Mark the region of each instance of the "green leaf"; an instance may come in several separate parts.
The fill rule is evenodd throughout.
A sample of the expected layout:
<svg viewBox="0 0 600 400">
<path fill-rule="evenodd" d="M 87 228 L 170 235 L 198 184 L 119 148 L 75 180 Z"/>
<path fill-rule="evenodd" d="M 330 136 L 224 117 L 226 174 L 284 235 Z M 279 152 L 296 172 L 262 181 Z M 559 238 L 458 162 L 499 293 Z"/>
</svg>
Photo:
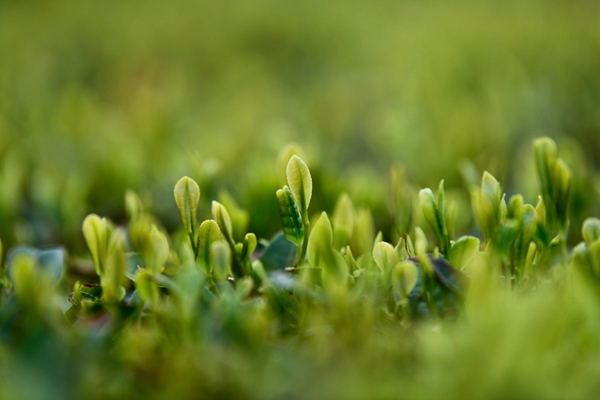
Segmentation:
<svg viewBox="0 0 600 400">
<path fill-rule="evenodd" d="M 339 197 L 334 208 L 332 220 L 333 226 L 333 245 L 335 249 L 341 249 L 347 245 L 354 226 L 354 213 L 355 213 L 353 204 L 350 198 L 346 193 L 342 193 Z"/>
<path fill-rule="evenodd" d="M 229 247 L 223 240 L 212 243 L 211 248 L 211 256 L 214 261 L 214 267 L 213 272 L 216 280 L 222 282 L 226 280 L 231 273 L 231 252 Z"/>
<path fill-rule="evenodd" d="M 349 269 L 348 268 L 346 261 L 338 252 L 333 249 L 333 234 L 331 224 L 327 214 L 323 212 L 315 224 L 311 232 L 308 242 L 308 257 L 311 267 L 322 269 L 322 283 L 325 288 L 339 287 L 340 284 L 344 284 Z"/>
<path fill-rule="evenodd" d="M 106 259 L 111 230 L 106 219 L 102 218 L 95 214 L 91 214 L 84 219 L 82 227 L 83 234 L 92 257 L 96 271 L 99 277 L 103 275 L 106 267 Z"/>
<path fill-rule="evenodd" d="M 197 183 L 192 179 L 186 176 L 180 179 L 175 186 L 174 190 L 174 194 L 177 205 L 180 212 L 182 221 L 188 235 L 193 236 L 196 228 L 197 212 L 200 196 L 200 189 Z"/>
<path fill-rule="evenodd" d="M 250 219 L 250 215 L 248 211 L 240 207 L 230 193 L 225 190 L 220 190 L 218 196 L 219 202 L 224 206 L 231 218 L 233 230 L 232 234 L 235 240 L 241 240 L 247 229 Z"/>
<path fill-rule="evenodd" d="M 445 203 L 444 186 L 444 181 L 442 180 L 438 189 L 437 200 L 436 198 L 431 190 L 427 188 L 420 191 L 419 194 L 419 198 L 423 214 L 426 220 L 433 230 L 439 241 L 441 246 L 442 252 L 446 252 L 449 245 L 449 241 L 444 212 Z"/>
<path fill-rule="evenodd" d="M 233 238 L 233 232 L 231 219 L 225 207 L 217 201 L 212 201 L 212 215 L 214 219 L 217 223 L 225 239 L 230 243 L 234 243 Z"/>
<path fill-rule="evenodd" d="M 153 225 L 149 234 L 149 250 L 147 256 L 147 263 L 146 267 L 154 272 L 160 272 L 160 270 L 164 265 L 168 258 L 169 254 L 169 244 L 165 235 L 159 231 L 157 227 Z"/>
<path fill-rule="evenodd" d="M 243 244 L 242 249 L 240 255 L 242 259 L 246 262 L 250 263 L 251 257 L 257 247 L 258 243 L 257 239 L 255 234 L 251 233 L 247 233 L 243 240 Z"/>
<path fill-rule="evenodd" d="M 125 207 L 129 222 L 139 219 L 138 218 L 142 215 L 143 211 L 143 206 L 141 200 L 137 194 L 131 190 L 127 190 L 125 194 Z"/>
<path fill-rule="evenodd" d="M 310 172 L 307 165 L 301 158 L 296 155 L 293 155 L 287 165 L 286 172 L 288 184 L 301 211 L 304 215 L 309 206 L 312 195 L 312 180 Z"/>
<path fill-rule="evenodd" d="M 507 217 L 514 219 L 522 223 L 524 216 L 524 200 L 522 195 L 518 194 L 511 197 L 509 202 L 508 209 Z"/>
<path fill-rule="evenodd" d="M 360 268 L 358 265 L 356 260 L 355 260 L 351 250 L 350 246 L 346 246 L 346 251 L 343 257 L 346 262 L 349 271 L 352 272 L 358 271 Z"/>
<path fill-rule="evenodd" d="M 553 173 L 553 184 L 555 196 L 555 203 L 558 220 L 561 225 L 561 227 L 566 228 L 568 223 L 568 207 L 571 183 L 571 177 L 572 175 L 570 169 L 562 159 L 558 159 L 555 165 Z"/>
<path fill-rule="evenodd" d="M 381 271 L 386 275 L 387 275 L 394 266 L 399 263 L 398 253 L 397 252 L 392 245 L 386 242 L 379 242 L 374 246 L 373 253 L 373 258 L 375 262 Z"/>
<path fill-rule="evenodd" d="M 500 217 L 501 211 L 500 211 L 502 196 L 502 190 L 500 184 L 493 175 L 485 171 L 482 177 L 481 188 L 481 198 L 483 210 L 496 224 L 500 222 Z"/>
<path fill-rule="evenodd" d="M 128 261 L 126 255 L 126 234 L 123 228 L 117 228 L 113 234 L 109 246 L 107 268 L 106 274 L 101 281 L 104 299 L 110 301 L 119 302 L 124 295 L 122 286 L 125 281 Z"/>
<path fill-rule="evenodd" d="M 499 230 L 496 245 L 496 249 L 500 254 L 507 253 L 512 244 L 514 243 L 517 237 L 520 232 L 520 226 L 519 221 L 512 219 L 507 219 L 504 224 L 503 223 Z"/>
<path fill-rule="evenodd" d="M 42 250 L 39 250 L 33 247 L 24 245 L 20 245 L 12 248 L 8 253 L 6 262 L 8 269 L 9 276 L 12 280 L 14 276 L 15 260 L 22 258 L 28 258 L 32 260 L 39 272 L 43 272 L 51 279 L 52 283 L 57 283 L 60 279 L 64 270 L 66 258 L 66 253 L 64 248 L 60 247 Z"/>
<path fill-rule="evenodd" d="M 135 283 L 137 292 L 142 300 L 147 303 L 152 307 L 156 307 L 158 304 L 160 296 L 159 289 L 157 285 L 156 281 L 152 272 L 144 269 L 142 269 L 136 273 L 135 278 Z"/>
<path fill-rule="evenodd" d="M 279 211 L 284 234 L 287 239 L 298 247 L 301 247 L 305 236 L 305 229 L 301 214 L 295 201 L 292 193 L 289 187 L 287 185 L 282 188 L 284 189 L 279 189 L 276 193 L 279 206 Z"/>
<path fill-rule="evenodd" d="M 204 269 L 206 273 L 211 273 L 213 266 L 213 261 L 211 255 L 211 247 L 213 243 L 222 240 L 220 229 L 216 221 L 211 219 L 203 222 L 200 226 L 198 234 L 198 258 L 197 258 Z"/>
<path fill-rule="evenodd" d="M 354 219 L 354 228 L 350 240 L 350 245 L 354 254 L 358 257 L 366 253 L 370 253 L 372 251 L 374 239 L 374 221 L 368 208 L 359 208 L 356 212 Z"/>
<path fill-rule="evenodd" d="M 553 171 L 557 156 L 557 150 L 555 142 L 550 137 L 543 137 L 534 140 L 533 144 L 534 150 L 534 155 L 538 179 L 541 187 L 542 197 L 546 206 L 549 207 L 552 203 L 552 199 L 554 198 L 553 187 Z"/>
<path fill-rule="evenodd" d="M 283 270 L 294 266 L 297 255 L 298 247 L 285 238 L 283 232 L 278 232 L 269 243 L 267 247 L 261 253 L 260 260 L 265 270 Z"/>
<path fill-rule="evenodd" d="M 332 245 L 333 235 L 331 225 L 327 214 L 323 212 L 312 229 L 308 243 L 308 257 L 310 264 L 314 267 L 319 267 L 323 268 L 326 264 L 334 262 L 332 255 L 333 250 Z"/>
<path fill-rule="evenodd" d="M 587 218 L 584 222 L 582 229 L 582 234 L 587 245 L 590 246 L 594 243 L 600 239 L 600 219 L 596 218 Z"/>
<path fill-rule="evenodd" d="M 401 237 L 395 247 L 396 253 L 397 251 L 399 261 L 402 262 L 406 260 L 410 257 L 407 250 L 407 245 L 406 241 L 404 237 Z"/>
<path fill-rule="evenodd" d="M 470 236 L 463 236 L 454 243 L 451 247 L 448 256 L 448 260 L 452 266 L 456 268 L 461 270 L 465 268 L 469 262 L 473 259 L 478 250 L 480 245 L 480 241 L 478 238 Z"/>
<path fill-rule="evenodd" d="M 416 286 L 418 279 L 418 271 L 416 265 L 410 261 L 405 261 L 395 265 L 392 271 L 392 283 L 395 293 L 402 298 L 405 298 Z"/>
</svg>

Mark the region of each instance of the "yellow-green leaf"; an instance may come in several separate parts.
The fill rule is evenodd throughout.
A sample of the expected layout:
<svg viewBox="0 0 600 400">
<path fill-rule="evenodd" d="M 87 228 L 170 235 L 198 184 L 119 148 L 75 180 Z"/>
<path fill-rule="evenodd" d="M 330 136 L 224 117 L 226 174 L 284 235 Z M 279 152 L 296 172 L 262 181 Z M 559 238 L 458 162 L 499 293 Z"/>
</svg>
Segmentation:
<svg viewBox="0 0 600 400">
<path fill-rule="evenodd" d="M 451 247 L 449 252 L 448 259 L 451 265 L 458 269 L 463 269 L 474 257 L 478 250 L 480 245 L 480 241 L 478 238 L 470 236 L 464 236 L 457 240 Z"/>
<path fill-rule="evenodd" d="M 418 271 L 416 265 L 410 261 L 405 261 L 395 265 L 392 271 L 392 283 L 394 291 L 402 298 L 406 297 L 414 288 L 416 286 L 418 279 Z"/>
<path fill-rule="evenodd" d="M 216 280 L 221 281 L 225 281 L 231 273 L 231 252 L 229 247 L 223 240 L 212 243 L 211 248 L 211 256 L 214 261 L 214 267 L 213 272 Z"/>
<path fill-rule="evenodd" d="M 208 274 L 213 269 L 213 262 L 211 252 L 211 247 L 213 243 L 221 240 L 221 234 L 220 229 L 216 221 L 211 219 L 203 222 L 200 226 L 198 236 L 198 259 Z"/>
<path fill-rule="evenodd" d="M 314 267 L 322 267 L 326 264 L 334 261 L 331 255 L 332 249 L 332 228 L 327 214 L 323 212 L 312 229 L 308 242 L 308 256 L 310 264 Z"/>
<path fill-rule="evenodd" d="M 197 183 L 192 179 L 186 176 L 180 179 L 175 186 L 174 191 L 175 200 L 180 211 L 182 221 L 186 230 L 190 235 L 194 233 L 196 227 L 197 215 L 197 210 L 200 197 L 200 189 Z"/>
<path fill-rule="evenodd" d="M 159 289 L 155 281 L 154 275 L 149 271 L 144 269 L 137 272 L 135 276 L 135 283 L 137 291 L 141 299 L 152 307 L 155 307 L 158 303 L 160 296 Z"/>
<path fill-rule="evenodd" d="M 594 243 L 600 239 L 600 219 L 596 218 L 589 218 L 584 221 L 582 232 L 583 236 L 588 246 L 590 246 Z"/>
<path fill-rule="evenodd" d="M 286 172 L 288 184 L 299 206 L 302 213 L 305 213 L 309 206 L 312 195 L 312 180 L 310 172 L 305 162 L 299 157 L 297 155 L 293 155 L 287 165 Z"/>
<path fill-rule="evenodd" d="M 341 249 L 347 245 L 351 233 L 352 233 L 354 225 L 354 215 L 355 213 L 353 204 L 350 198 L 346 193 L 342 193 L 335 204 L 332 220 L 333 224 L 333 244 L 335 249 Z"/>
<path fill-rule="evenodd" d="M 150 253 L 147 267 L 155 272 L 159 272 L 162 267 L 167 260 L 169 255 L 169 245 L 168 241 L 166 237 L 163 233 L 159 231 L 157 227 L 153 225 L 149 235 Z"/>
<path fill-rule="evenodd" d="M 85 240 L 92 257 L 96 271 L 99 276 L 102 276 L 105 270 L 106 259 L 108 243 L 107 223 L 105 219 L 101 218 L 95 214 L 90 214 L 83 220 L 82 229 Z"/>
<path fill-rule="evenodd" d="M 228 242 L 233 243 L 233 232 L 231 219 L 228 213 L 226 208 L 220 203 L 216 201 L 212 201 L 212 215 L 214 219 L 217 223 L 224 237 Z"/>
<path fill-rule="evenodd" d="M 373 258 L 375 262 L 382 272 L 387 275 L 387 274 L 399 261 L 397 252 L 392 245 L 386 242 L 379 242 L 374 246 L 373 253 Z"/>
</svg>

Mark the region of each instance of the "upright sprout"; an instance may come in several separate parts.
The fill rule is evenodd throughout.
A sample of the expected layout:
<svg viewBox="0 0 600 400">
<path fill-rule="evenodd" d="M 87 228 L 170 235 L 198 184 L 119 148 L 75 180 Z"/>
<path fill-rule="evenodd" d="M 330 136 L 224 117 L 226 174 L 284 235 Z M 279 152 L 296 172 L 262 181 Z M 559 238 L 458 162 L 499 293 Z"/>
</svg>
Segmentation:
<svg viewBox="0 0 600 400">
<path fill-rule="evenodd" d="M 294 267 L 298 267 L 302 263 L 306 256 L 308 241 L 309 220 L 307 211 L 309 206 L 312 195 L 312 180 L 310 172 L 307 165 L 301 158 L 296 155 L 292 155 L 286 167 L 286 175 L 288 184 L 282 189 L 278 190 L 276 194 L 278 199 L 280 215 L 282 221 L 283 229 L 286 238 L 296 245 L 299 249 Z"/>
<path fill-rule="evenodd" d="M 174 190 L 174 194 L 177 205 L 180 212 L 182 221 L 189 238 L 195 257 L 198 257 L 197 232 L 197 212 L 200 196 L 200 189 L 197 183 L 192 179 L 186 176 L 180 179 L 175 186 Z"/>
<path fill-rule="evenodd" d="M 534 155 L 539 184 L 542 194 L 542 199 L 545 207 L 547 223 L 553 235 L 556 235 L 560 241 L 563 257 L 563 264 L 566 265 L 567 259 L 566 239 L 569 221 L 568 216 L 568 206 L 570 194 L 571 180 L 571 171 L 564 161 L 557 156 L 557 149 L 556 144 L 550 137 L 544 137 L 534 140 Z"/>
</svg>

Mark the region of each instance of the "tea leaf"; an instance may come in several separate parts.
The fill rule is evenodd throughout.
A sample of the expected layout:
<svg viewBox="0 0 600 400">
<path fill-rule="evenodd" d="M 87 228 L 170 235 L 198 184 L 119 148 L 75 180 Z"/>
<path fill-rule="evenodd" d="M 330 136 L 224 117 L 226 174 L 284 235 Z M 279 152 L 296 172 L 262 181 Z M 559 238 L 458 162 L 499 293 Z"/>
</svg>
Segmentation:
<svg viewBox="0 0 600 400">
<path fill-rule="evenodd" d="M 82 227 L 84 237 L 93 260 L 97 275 L 101 276 L 105 273 L 107 251 L 110 234 L 107 221 L 95 214 L 91 214 L 84 219 Z"/>
<path fill-rule="evenodd" d="M 135 278 L 135 283 L 137 292 L 142 300 L 147 303 L 152 307 L 157 307 L 160 297 L 159 289 L 156 283 L 154 276 L 152 272 L 147 270 L 141 270 L 136 273 Z"/>
<path fill-rule="evenodd" d="M 214 266 L 213 271 L 214 275 L 217 280 L 222 282 L 226 280 L 231 273 L 231 252 L 229 246 L 223 241 L 218 241 L 211 244 L 211 256 L 214 261 Z"/>
<path fill-rule="evenodd" d="M 308 243 L 308 256 L 310 264 L 314 267 L 319 267 L 323 268 L 325 264 L 334 262 L 331 253 L 333 252 L 332 247 L 333 234 L 330 222 L 327 215 L 324 211 L 312 229 Z"/>
<path fill-rule="evenodd" d="M 392 245 L 386 242 L 379 242 L 374 246 L 373 253 L 373 258 L 381 271 L 385 274 L 386 276 L 389 272 L 399 261 L 397 252 Z"/>
<path fill-rule="evenodd" d="M 186 176 L 180 179 L 175 186 L 174 191 L 175 199 L 180 212 L 182 221 L 186 231 L 190 235 L 194 235 L 196 227 L 197 216 L 197 212 L 200 196 L 200 189 L 197 183 L 192 179 Z"/>
<path fill-rule="evenodd" d="M 594 243 L 600 239 L 600 219 L 596 218 L 587 218 L 584 222 L 582 229 L 582 234 L 587 245 L 590 246 Z"/>
<path fill-rule="evenodd" d="M 282 188 L 284 189 L 279 189 L 276 193 L 279 205 L 279 211 L 285 236 L 290 242 L 294 243 L 297 247 L 301 247 L 303 243 L 305 235 L 304 225 L 301 214 L 290 189 L 287 185 Z"/>
<path fill-rule="evenodd" d="M 261 253 L 260 260 L 266 270 L 281 270 L 293 267 L 297 256 L 298 248 L 286 238 L 283 232 L 279 232 L 269 243 L 267 247 Z"/>
<path fill-rule="evenodd" d="M 228 242 L 233 243 L 233 232 L 231 219 L 225 207 L 217 201 L 212 201 L 212 215 L 214 219 L 217 223 L 224 237 Z"/>
<path fill-rule="evenodd" d="M 333 227 L 333 245 L 335 249 L 340 249 L 344 247 L 348 244 L 349 237 L 353 230 L 354 224 L 354 213 L 355 213 L 353 204 L 350 198 L 346 193 L 342 193 L 339 197 L 335 205 L 332 219 Z"/>
<path fill-rule="evenodd" d="M 169 245 L 167 239 L 163 233 L 159 231 L 157 227 L 153 225 L 149 234 L 149 243 L 150 247 L 148 257 L 148 263 L 147 268 L 155 272 L 159 272 L 162 267 L 167 260 L 169 255 Z"/>
<path fill-rule="evenodd" d="M 257 247 L 258 243 L 256 235 L 252 233 L 247 233 L 244 238 L 242 249 L 240 255 L 242 259 L 249 263 L 253 254 Z"/>
<path fill-rule="evenodd" d="M 308 208 L 312 195 L 312 180 L 310 172 L 307 165 L 302 159 L 295 155 L 292 156 L 287 165 L 286 172 L 288 184 L 301 211 L 303 214 Z"/>
<path fill-rule="evenodd" d="M 449 252 L 448 259 L 451 265 L 460 270 L 464 269 L 471 260 L 472 260 L 479 249 L 480 244 L 480 240 L 478 238 L 470 236 L 464 236 L 457 240 L 451 247 Z"/>
<path fill-rule="evenodd" d="M 205 221 L 200 225 L 198 233 L 198 259 L 206 273 L 211 273 L 213 266 L 213 261 L 211 257 L 211 247 L 213 243 L 221 240 L 221 231 L 216 221 L 211 219 Z"/>
<path fill-rule="evenodd" d="M 405 261 L 395 265 L 392 271 L 392 282 L 394 290 L 400 297 L 405 298 L 415 287 L 418 280 L 418 271 L 416 265 L 410 261 Z"/>
</svg>

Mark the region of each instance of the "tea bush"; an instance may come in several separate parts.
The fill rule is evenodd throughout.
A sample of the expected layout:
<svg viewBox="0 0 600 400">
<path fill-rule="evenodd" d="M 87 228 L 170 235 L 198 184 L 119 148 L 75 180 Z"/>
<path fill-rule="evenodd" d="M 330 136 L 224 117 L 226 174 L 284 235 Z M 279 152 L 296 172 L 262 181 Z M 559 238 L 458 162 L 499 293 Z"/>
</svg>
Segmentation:
<svg viewBox="0 0 600 400">
<path fill-rule="evenodd" d="M 342 398 L 431 397 L 510 398 L 589 398 L 595 393 L 600 349 L 600 252 L 600 219 L 588 218 L 581 228 L 584 241 L 572 249 L 567 241 L 572 173 L 549 138 L 539 138 L 533 144 L 540 190 L 537 205 L 527 204 L 519 194 L 507 198 L 499 182 L 488 171 L 471 190 L 471 206 L 482 236 L 456 235 L 456 200 L 447 197 L 443 180 L 435 192 L 425 188 L 417 194 L 397 181 L 392 189 L 414 199 L 420 210 L 399 210 L 408 204 L 397 204 L 398 212 L 415 213 L 406 225 L 394 225 L 392 242 L 384 241 L 381 231 L 375 236 L 369 210 L 356 208 L 348 194 L 341 194 L 332 214 L 312 212 L 311 202 L 314 180 L 297 144 L 282 149 L 279 161 L 283 188 L 272 194 L 278 201 L 282 231 L 267 241 L 235 228 L 247 222 L 242 210 L 212 200 L 211 216 L 197 215 L 202 191 L 194 180 L 186 176 L 176 183 L 173 198 L 181 214 L 181 229 L 171 236 L 141 198 L 131 190 L 126 194 L 127 224 L 116 224 L 93 213 L 83 220 L 82 232 L 91 257 L 65 263 L 65 248 L 39 250 L 21 245 L 10 250 L 1 272 L 2 398 L 128 398 L 133 397 Z M 63 290 L 72 284 L 71 295 Z"/>
<path fill-rule="evenodd" d="M 600 279 L 599 160 L 600 104 L 598 3 L 589 1 L 378 1 L 366 3 L 355 1 L 118 1 L 0 1 L 0 399 L 251 398 L 369 399 L 374 398 L 594 398 L 600 373 Z"/>
</svg>

